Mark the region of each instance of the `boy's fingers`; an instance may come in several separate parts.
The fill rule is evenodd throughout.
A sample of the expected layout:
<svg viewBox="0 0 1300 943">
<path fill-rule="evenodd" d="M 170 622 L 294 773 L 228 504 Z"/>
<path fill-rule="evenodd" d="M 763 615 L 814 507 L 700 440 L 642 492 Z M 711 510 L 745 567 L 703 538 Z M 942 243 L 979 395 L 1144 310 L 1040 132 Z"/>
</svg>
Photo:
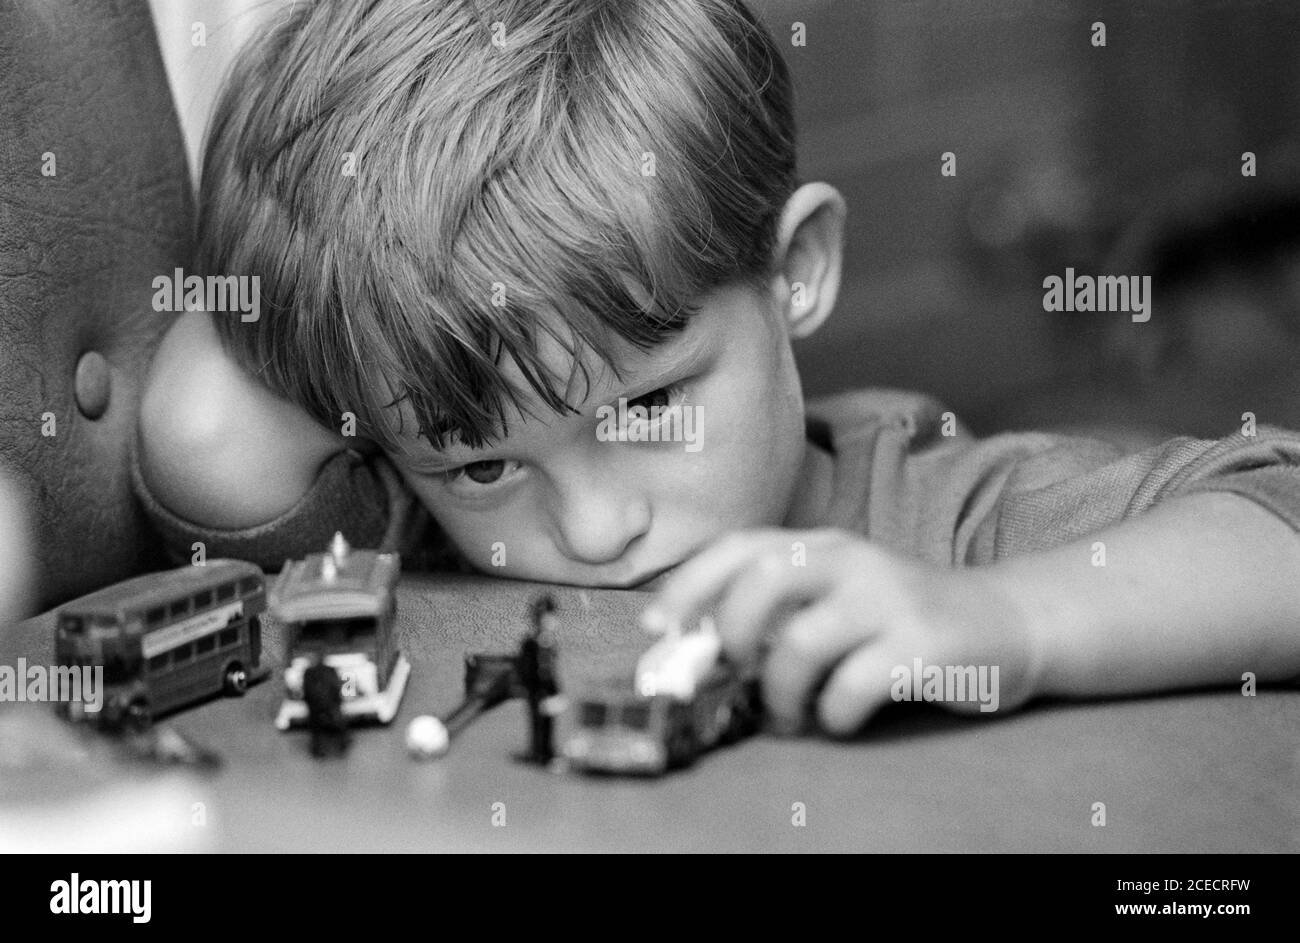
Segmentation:
<svg viewBox="0 0 1300 943">
<path fill-rule="evenodd" d="M 807 604 L 814 604 L 833 587 L 833 573 L 827 568 L 811 569 L 792 565 L 788 557 L 767 552 L 755 558 L 752 564 L 736 577 L 721 596 L 717 609 L 717 628 L 724 647 L 733 656 L 743 659 L 755 654 L 767 633 Z"/>
<path fill-rule="evenodd" d="M 904 658 L 903 647 L 895 644 L 868 644 L 851 653 L 832 671 L 818 702 L 817 713 L 822 726 L 828 733 L 839 736 L 853 735 L 882 707 L 890 701 L 894 668 L 910 665 L 910 656 Z"/>
<path fill-rule="evenodd" d="M 750 531 L 733 534 L 704 550 L 673 573 L 655 598 L 642 613 L 641 624 L 648 631 L 661 631 L 690 622 L 721 594 L 730 582 L 778 539 L 785 540 L 780 531 Z"/>
<path fill-rule="evenodd" d="M 830 604 L 820 604 L 797 613 L 776 636 L 764 665 L 762 689 L 765 707 L 780 727 L 796 729 L 804 719 L 811 695 L 837 662 L 864 642 L 864 631 L 844 618 L 843 614 Z"/>
</svg>

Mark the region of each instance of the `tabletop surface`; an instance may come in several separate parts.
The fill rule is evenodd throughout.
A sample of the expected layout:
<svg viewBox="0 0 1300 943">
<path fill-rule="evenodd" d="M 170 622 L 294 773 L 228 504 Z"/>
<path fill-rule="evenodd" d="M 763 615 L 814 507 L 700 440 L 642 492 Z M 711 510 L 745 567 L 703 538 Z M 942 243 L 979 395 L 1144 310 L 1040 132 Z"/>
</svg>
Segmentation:
<svg viewBox="0 0 1300 943">
<path fill-rule="evenodd" d="M 1300 691 L 1263 687 L 1251 698 L 1234 689 L 1081 704 L 1049 703 L 994 719 L 957 717 L 927 705 L 892 705 L 854 741 L 760 735 L 705 755 L 691 768 L 656 779 L 595 778 L 544 770 L 513 759 L 526 743 L 526 709 L 521 702 L 507 702 L 470 725 L 441 760 L 416 762 L 403 747 L 406 724 L 420 713 L 446 714 L 460 699 L 465 652 L 514 652 L 527 627 L 527 608 L 542 586 L 476 577 L 407 574 L 399 586 L 399 636 L 413 668 L 401 710 L 392 725 L 357 729 L 345 759 L 313 759 L 305 731 L 279 732 L 272 724 L 283 690 L 277 671 L 242 698 L 219 698 L 172 715 L 162 722 L 222 755 L 223 765 L 214 773 L 177 772 L 122 758 L 115 741 L 53 720 L 50 705 L 0 705 L 0 850 L 91 849 L 258 851 L 871 851 L 1295 852 L 1300 849 Z M 647 641 L 634 624 L 644 593 L 547 587 L 557 598 L 561 681 L 627 670 Z M 48 614 L 0 632 L 0 665 L 53 662 L 53 616 Z M 273 668 L 280 662 L 277 630 L 270 626 L 266 644 Z"/>
</svg>

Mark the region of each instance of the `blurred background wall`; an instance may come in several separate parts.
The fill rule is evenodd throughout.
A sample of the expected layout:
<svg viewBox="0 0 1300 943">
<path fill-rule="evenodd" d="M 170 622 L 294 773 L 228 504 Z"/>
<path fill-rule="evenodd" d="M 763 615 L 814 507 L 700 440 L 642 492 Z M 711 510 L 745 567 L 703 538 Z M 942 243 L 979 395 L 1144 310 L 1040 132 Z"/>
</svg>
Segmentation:
<svg viewBox="0 0 1300 943">
<path fill-rule="evenodd" d="M 945 400 L 981 432 L 1024 426 L 1090 427 L 1120 423 L 1204 434 L 1226 434 L 1251 410 L 1262 421 L 1300 427 L 1300 136 L 1300 3 L 1281 0 L 750 0 L 784 50 L 795 80 L 804 179 L 825 179 L 843 190 L 850 204 L 845 279 L 836 316 L 798 350 L 808 393 L 869 384 L 925 389 Z M 150 0 L 194 166 L 216 86 L 239 45 L 295 0 Z M 1048 313 L 1043 310 L 1043 279 L 1071 267 L 1081 274 L 1152 275 L 1152 320 L 1136 324 L 1124 313 Z M 942 153 L 956 154 L 956 177 L 940 176 Z M 1256 154 L 1256 176 L 1242 176 L 1242 153 Z M 806 46 L 791 44 L 794 22 L 805 24 Z M 1094 45 L 1095 22 L 1105 23 L 1105 47 Z M 195 22 L 205 24 L 204 45 L 196 45 Z"/>
</svg>

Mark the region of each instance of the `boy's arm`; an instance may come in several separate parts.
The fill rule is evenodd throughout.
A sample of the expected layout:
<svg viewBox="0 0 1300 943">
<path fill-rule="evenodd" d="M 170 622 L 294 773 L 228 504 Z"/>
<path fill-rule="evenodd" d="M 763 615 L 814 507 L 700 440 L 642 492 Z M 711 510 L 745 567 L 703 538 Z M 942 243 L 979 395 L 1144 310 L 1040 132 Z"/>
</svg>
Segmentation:
<svg viewBox="0 0 1300 943">
<path fill-rule="evenodd" d="M 1010 599 L 1017 600 L 1040 647 L 1042 670 L 1035 694 L 1071 697 L 1118 695 L 1197 685 L 1240 683 L 1242 672 L 1252 671 L 1261 682 L 1300 677 L 1300 537 L 1286 522 L 1253 501 L 1224 491 L 1180 496 L 1085 539 L 1051 550 L 1008 559 L 978 570 L 996 582 Z M 1093 565 L 1102 559 L 1095 545 L 1104 544 L 1104 565 Z"/>
<path fill-rule="evenodd" d="M 642 617 L 647 629 L 687 624 L 712 610 L 726 649 L 741 660 L 763 655 L 763 698 L 780 725 L 796 725 L 811 698 L 825 729 L 847 734 L 897 694 L 892 685 L 919 660 L 926 666 L 983 666 L 996 679 L 991 703 L 979 703 L 978 711 L 1014 708 L 1033 695 L 1100 696 L 1210 684 L 1239 684 L 1248 670 L 1260 681 L 1288 680 L 1300 674 L 1300 436 L 1264 427 L 1213 442 L 1179 438 L 1123 458 L 1096 443 L 1037 434 L 1004 435 L 981 441 L 935 434 L 927 422 L 895 422 L 846 441 L 869 474 L 865 511 L 845 521 L 860 531 L 747 531 L 719 541 L 675 572 Z"/>
<path fill-rule="evenodd" d="M 293 507 L 311 486 L 323 462 L 347 447 L 346 440 L 323 428 L 294 405 L 276 396 L 242 369 L 224 351 L 208 313 L 192 312 L 180 315 L 162 341 L 152 361 L 142 399 L 138 445 L 141 475 L 153 496 L 172 513 L 196 524 L 217 529 L 236 529 L 264 524 Z"/>
<path fill-rule="evenodd" d="M 829 733 L 850 734 L 890 700 L 937 700 L 952 709 L 971 713 L 1014 709 L 1035 696 L 1099 697 L 1209 685 L 1238 685 L 1248 670 L 1261 682 L 1290 680 L 1300 673 L 1300 534 L 1256 502 L 1234 494 L 1206 492 L 1181 496 L 1082 540 L 979 567 L 952 569 L 907 558 L 844 530 L 742 531 L 721 540 L 678 569 L 641 616 L 651 631 L 692 624 L 711 613 L 725 649 L 742 664 L 760 661 L 764 703 L 775 729 L 798 730 L 814 704 L 819 722 Z M 979 675 L 969 686 L 922 688 L 954 671 Z M 1095 566 L 1097 540 L 1105 543 L 1105 566 Z M 802 549 L 797 563 L 790 554 L 795 541 Z"/>
</svg>

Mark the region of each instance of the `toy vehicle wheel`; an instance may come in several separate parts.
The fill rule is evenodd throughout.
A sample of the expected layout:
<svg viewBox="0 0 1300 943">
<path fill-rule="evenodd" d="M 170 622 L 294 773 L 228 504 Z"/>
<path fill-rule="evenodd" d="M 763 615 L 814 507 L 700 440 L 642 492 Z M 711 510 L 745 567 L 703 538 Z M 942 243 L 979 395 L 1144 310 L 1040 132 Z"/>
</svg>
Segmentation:
<svg viewBox="0 0 1300 943">
<path fill-rule="evenodd" d="M 743 696 L 733 702 L 730 723 L 725 735 L 725 741 L 730 743 L 758 732 L 761 726 L 761 699 L 756 686 L 749 685 Z"/>
<path fill-rule="evenodd" d="M 731 703 L 721 703 L 715 712 L 714 721 L 715 741 L 725 741 L 732 732 L 735 721 L 734 712 Z"/>
<path fill-rule="evenodd" d="M 745 704 L 729 706 L 726 725 L 722 728 L 721 742 L 728 744 L 732 743 L 754 732 L 755 725 L 753 712 Z"/>
<path fill-rule="evenodd" d="M 223 689 L 228 696 L 242 696 L 248 688 L 248 674 L 241 664 L 234 663 L 226 671 L 223 684 Z"/>
<path fill-rule="evenodd" d="M 135 700 L 130 703 L 122 715 L 122 723 L 124 728 L 135 733 L 142 733 L 150 728 L 152 720 L 147 704 L 142 700 Z"/>
<path fill-rule="evenodd" d="M 667 763 L 669 767 L 676 768 L 688 766 L 694 761 L 697 751 L 697 745 L 694 732 L 688 729 L 682 729 L 671 739 L 668 751 Z"/>
</svg>

